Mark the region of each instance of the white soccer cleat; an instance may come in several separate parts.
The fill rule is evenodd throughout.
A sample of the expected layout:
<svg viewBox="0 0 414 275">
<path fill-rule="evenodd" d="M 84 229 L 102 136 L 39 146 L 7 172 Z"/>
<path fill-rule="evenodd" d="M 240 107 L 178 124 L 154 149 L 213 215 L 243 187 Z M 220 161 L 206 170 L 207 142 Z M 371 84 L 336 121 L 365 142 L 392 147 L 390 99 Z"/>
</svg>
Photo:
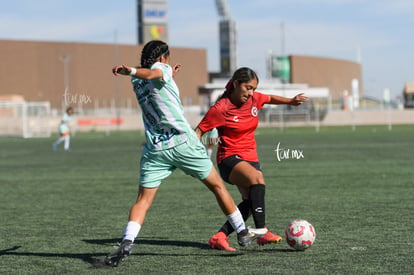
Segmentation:
<svg viewBox="0 0 414 275">
<path fill-rule="evenodd" d="M 264 236 L 266 233 L 267 235 L 268 229 L 266 227 L 262 228 L 256 228 L 248 227 L 249 232 L 254 233 L 258 238 Z"/>
<path fill-rule="evenodd" d="M 254 228 L 248 227 L 248 228 L 240 232 L 237 236 L 239 245 L 245 247 L 249 245 L 250 243 L 258 238 L 262 237 L 264 235 L 268 232 L 268 229 L 266 228 Z"/>
</svg>

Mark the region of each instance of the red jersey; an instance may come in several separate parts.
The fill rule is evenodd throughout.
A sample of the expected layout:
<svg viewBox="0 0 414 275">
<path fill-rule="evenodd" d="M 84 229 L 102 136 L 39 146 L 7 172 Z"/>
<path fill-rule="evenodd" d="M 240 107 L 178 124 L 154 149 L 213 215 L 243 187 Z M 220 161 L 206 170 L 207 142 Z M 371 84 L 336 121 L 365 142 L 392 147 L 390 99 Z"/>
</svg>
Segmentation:
<svg viewBox="0 0 414 275">
<path fill-rule="evenodd" d="M 223 159 L 229 156 L 237 154 L 244 160 L 258 162 L 258 157 L 256 149 L 256 142 L 254 133 L 258 125 L 258 110 L 263 108 L 263 104 L 270 102 L 270 96 L 258 92 L 254 92 L 252 97 L 250 97 L 246 103 L 239 107 L 238 107 L 231 102 L 229 98 L 223 98 L 218 101 L 211 107 L 198 126 L 202 132 L 206 132 L 214 128 L 217 128 L 219 134 L 220 140 L 217 151 L 217 163 L 221 163 Z"/>
</svg>

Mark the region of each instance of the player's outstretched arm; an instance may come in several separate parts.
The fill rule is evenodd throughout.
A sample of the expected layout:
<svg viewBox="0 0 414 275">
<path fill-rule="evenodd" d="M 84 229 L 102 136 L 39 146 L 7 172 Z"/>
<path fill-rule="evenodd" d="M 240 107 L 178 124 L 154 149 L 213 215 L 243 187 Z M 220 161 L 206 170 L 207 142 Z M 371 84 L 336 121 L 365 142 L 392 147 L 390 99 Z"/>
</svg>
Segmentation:
<svg viewBox="0 0 414 275">
<path fill-rule="evenodd" d="M 302 104 L 302 103 L 307 101 L 309 99 L 302 93 L 299 94 L 292 98 L 289 98 L 275 95 L 271 95 L 268 104 L 284 104 L 296 106 Z"/>
<path fill-rule="evenodd" d="M 158 69 L 138 68 L 130 67 L 124 64 L 116 66 L 112 69 L 112 72 L 115 76 L 120 75 L 127 75 L 147 80 L 156 79 L 161 79 L 163 75 L 162 74 L 162 70 Z"/>
</svg>

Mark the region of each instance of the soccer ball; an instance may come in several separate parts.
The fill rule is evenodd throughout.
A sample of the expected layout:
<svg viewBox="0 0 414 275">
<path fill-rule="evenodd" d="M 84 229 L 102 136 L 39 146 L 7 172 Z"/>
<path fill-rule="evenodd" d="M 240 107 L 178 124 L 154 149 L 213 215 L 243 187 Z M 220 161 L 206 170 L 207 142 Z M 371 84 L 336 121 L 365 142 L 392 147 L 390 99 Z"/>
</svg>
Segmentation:
<svg viewBox="0 0 414 275">
<path fill-rule="evenodd" d="M 296 219 L 288 224 L 285 230 L 285 235 L 288 245 L 296 250 L 304 250 L 312 246 L 315 240 L 316 236 L 316 232 L 313 226 L 307 220 Z"/>
</svg>

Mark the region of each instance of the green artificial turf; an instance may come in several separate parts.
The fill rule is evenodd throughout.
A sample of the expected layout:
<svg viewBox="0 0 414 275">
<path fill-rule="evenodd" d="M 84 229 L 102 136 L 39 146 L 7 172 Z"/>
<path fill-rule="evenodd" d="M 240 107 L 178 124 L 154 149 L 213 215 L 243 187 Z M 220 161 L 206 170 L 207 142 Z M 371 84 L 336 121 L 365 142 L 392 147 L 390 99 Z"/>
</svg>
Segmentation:
<svg viewBox="0 0 414 275">
<path fill-rule="evenodd" d="M 0 138 L 0 187 L 1 193 L 0 274 L 412 274 L 414 245 L 414 183 L 414 125 L 393 126 L 391 131 L 385 126 L 347 127 L 322 127 L 318 133 L 312 128 L 259 128 L 257 132 L 258 150 L 266 183 L 266 206 L 267 226 L 275 233 L 282 235 L 288 222 L 296 218 L 306 219 L 314 225 L 317 235 L 315 245 L 303 252 L 292 251 L 285 241 L 279 244 L 260 246 L 253 244 L 246 248 L 240 248 L 233 234 L 229 243 L 238 250 L 231 252 L 209 249 L 207 242 L 225 220 L 211 192 L 200 182 L 178 170 L 163 182 L 138 238 L 132 255 L 116 268 L 98 269 L 97 265 L 121 238 L 130 207 L 136 199 L 140 150 L 145 136 L 140 132 L 79 133 L 72 138 L 72 152 L 52 151 L 51 145 L 56 136 L 46 139 Z M 226 184 L 238 204 L 240 197 L 235 187 Z M 246 224 L 253 226 L 251 218 Z"/>
</svg>

